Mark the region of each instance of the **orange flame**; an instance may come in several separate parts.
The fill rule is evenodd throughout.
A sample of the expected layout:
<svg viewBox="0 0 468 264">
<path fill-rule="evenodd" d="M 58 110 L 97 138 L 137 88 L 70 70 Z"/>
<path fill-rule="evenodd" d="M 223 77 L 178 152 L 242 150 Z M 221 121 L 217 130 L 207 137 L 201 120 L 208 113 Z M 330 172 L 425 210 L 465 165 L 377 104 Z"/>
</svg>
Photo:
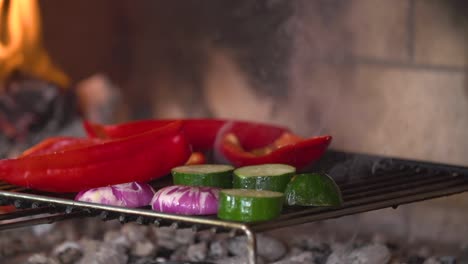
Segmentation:
<svg viewBox="0 0 468 264">
<path fill-rule="evenodd" d="M 0 80 L 4 81 L 12 72 L 17 70 L 33 76 L 56 84 L 61 87 L 67 87 L 69 83 L 68 76 L 53 64 L 42 44 L 41 33 L 41 23 L 39 7 L 37 0 L 11 0 L 8 5 L 6 0 L 0 0 Z"/>
</svg>

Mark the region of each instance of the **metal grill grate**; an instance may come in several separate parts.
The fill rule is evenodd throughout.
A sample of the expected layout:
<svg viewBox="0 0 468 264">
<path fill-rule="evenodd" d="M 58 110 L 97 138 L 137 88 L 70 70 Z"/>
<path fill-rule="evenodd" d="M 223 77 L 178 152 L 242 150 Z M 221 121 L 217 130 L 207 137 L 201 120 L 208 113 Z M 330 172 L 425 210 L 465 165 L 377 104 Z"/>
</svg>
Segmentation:
<svg viewBox="0 0 468 264">
<path fill-rule="evenodd" d="M 191 227 L 195 230 L 211 228 L 221 231 L 246 234 L 250 251 L 249 260 L 254 264 L 255 256 L 255 233 L 283 227 L 359 213 L 389 207 L 395 208 L 399 205 L 468 191 L 468 168 L 438 164 L 347 153 L 333 151 L 329 151 L 320 162 L 310 169 L 316 171 L 325 171 L 334 177 L 343 192 L 344 204 L 338 208 L 324 208 L 302 207 L 285 208 L 283 214 L 277 219 L 263 223 L 245 224 L 219 220 L 215 217 L 195 217 L 164 214 L 152 211 L 147 208 L 133 209 L 72 201 L 72 196 L 40 193 L 6 184 L 0 182 L 0 205 L 13 204 L 18 210 L 10 213 L 0 214 L 0 230 L 38 224 L 49 223 L 79 217 L 99 217 L 104 220 L 118 219 L 122 223 L 135 221 L 141 224 L 168 225 L 175 227 Z M 165 182 L 158 181 L 157 186 L 170 184 L 169 180 Z"/>
</svg>

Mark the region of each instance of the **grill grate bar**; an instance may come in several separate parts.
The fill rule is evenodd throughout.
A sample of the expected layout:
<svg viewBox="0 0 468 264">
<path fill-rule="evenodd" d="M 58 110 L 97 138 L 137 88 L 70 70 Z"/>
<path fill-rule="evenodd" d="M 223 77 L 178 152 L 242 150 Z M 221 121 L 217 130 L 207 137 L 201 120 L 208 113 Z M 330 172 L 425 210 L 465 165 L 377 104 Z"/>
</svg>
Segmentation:
<svg viewBox="0 0 468 264">
<path fill-rule="evenodd" d="M 383 192 L 387 193 L 409 189 L 411 189 L 419 186 L 435 184 L 439 183 L 442 184 L 451 184 L 452 182 L 457 183 L 463 183 L 467 179 L 459 178 L 452 179 L 444 177 L 422 177 L 416 180 L 405 182 L 399 182 L 396 184 L 392 184 L 388 186 L 382 186 L 378 188 L 367 188 L 359 192 L 351 192 L 346 196 L 347 200 L 351 200 L 356 198 L 370 196 L 378 194 Z"/>
<path fill-rule="evenodd" d="M 305 209 L 299 208 L 286 213 L 281 216 L 281 220 L 284 220 L 296 217 L 300 217 L 309 214 L 315 214 L 332 210 L 339 210 L 345 207 L 358 205 L 366 203 L 379 202 L 383 200 L 389 200 L 396 199 L 403 196 L 418 194 L 428 194 L 437 190 L 447 188 L 451 188 L 457 186 L 468 188 L 468 179 L 465 177 L 455 177 L 457 178 L 447 179 L 426 180 L 419 182 L 415 182 L 411 185 L 405 185 L 398 188 L 391 186 L 389 188 L 372 191 L 366 194 L 346 195 L 343 197 L 344 203 L 342 208 L 338 208 L 330 209 L 332 208 L 310 207 Z M 395 203 L 390 206 L 396 206 L 400 204 Z"/>
<path fill-rule="evenodd" d="M 255 232 L 262 232 L 270 230 L 317 221 L 341 217 L 343 216 L 366 212 L 389 207 L 395 207 L 395 205 L 399 205 L 431 199 L 464 192 L 468 191 L 468 185 L 458 186 L 445 189 L 436 190 L 430 194 L 424 193 L 419 193 L 397 197 L 393 197 L 391 200 L 387 199 L 382 199 L 379 201 L 375 201 L 367 203 L 358 203 L 355 205 L 347 206 L 338 210 L 325 210 L 316 214 L 309 213 L 299 217 L 299 216 L 285 220 L 286 219 L 281 219 L 281 221 L 275 221 L 251 226 L 251 229 Z"/>
<path fill-rule="evenodd" d="M 52 223 L 69 219 L 73 219 L 82 217 L 86 217 L 93 216 L 88 212 L 80 211 L 82 212 L 76 212 L 68 214 L 59 214 L 48 216 L 44 216 L 40 217 L 30 218 L 22 220 L 12 221 L 4 223 L 0 223 L 0 231 L 4 230 L 9 229 L 24 227 L 25 227 L 42 224 L 50 224 Z"/>
<path fill-rule="evenodd" d="M 41 207 L 39 208 L 32 208 L 14 211 L 9 213 L 4 214 L 0 214 L 0 220 L 6 220 L 18 218 L 26 216 L 30 216 L 42 214 L 47 213 L 52 213 L 55 211 L 54 208 L 50 207 Z"/>
</svg>

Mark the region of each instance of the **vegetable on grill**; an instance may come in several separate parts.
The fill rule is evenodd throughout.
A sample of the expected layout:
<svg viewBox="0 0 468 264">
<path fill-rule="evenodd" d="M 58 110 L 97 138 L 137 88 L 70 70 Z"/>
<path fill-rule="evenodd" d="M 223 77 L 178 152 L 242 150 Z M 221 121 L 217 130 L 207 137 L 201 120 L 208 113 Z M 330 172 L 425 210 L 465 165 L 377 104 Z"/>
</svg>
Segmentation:
<svg viewBox="0 0 468 264">
<path fill-rule="evenodd" d="M 182 130 L 183 123 L 179 121 L 125 137 L 116 139 L 52 139 L 33 148 L 18 158 L 0 160 L 0 179 L 12 184 L 44 191 L 57 192 L 77 192 L 93 188 L 135 181 L 140 182 L 146 182 L 167 175 L 173 167 L 183 165 L 188 159 L 191 153 L 190 147 Z M 61 142 L 68 142 L 62 147 Z"/>
<path fill-rule="evenodd" d="M 220 219 L 233 221 L 248 222 L 254 222 L 272 220 L 280 215 L 284 201 L 284 196 L 282 193 L 278 192 L 259 190 L 236 189 L 220 190 L 219 199 L 219 207 L 218 216 Z"/>
<path fill-rule="evenodd" d="M 129 207 L 130 208 L 140 207 L 149 205 L 155 193 L 153 189 L 149 184 L 143 183 L 132 182 L 130 183 L 126 183 L 110 186 L 100 187 L 91 189 L 78 193 L 74 200 L 79 201 L 109 205 Z"/>
<path fill-rule="evenodd" d="M 320 173 L 306 173 L 295 175 L 287 187 L 285 193 L 286 201 L 288 205 L 311 206 L 339 206 L 343 203 L 341 191 L 338 186 L 332 178 L 326 174 Z"/>
<path fill-rule="evenodd" d="M 156 192 L 151 202 L 152 209 L 159 212 L 176 214 L 187 215 L 212 215 L 217 213 L 218 209 L 219 188 L 205 187 L 189 186 L 176 185 L 165 187 Z"/>
<path fill-rule="evenodd" d="M 234 171 L 233 187 L 240 189 L 248 189 L 267 190 L 280 192 L 284 192 L 287 185 L 296 171 L 294 167 L 288 165 L 282 164 L 265 164 L 261 165 L 255 165 L 242 167 L 235 170 Z"/>
<path fill-rule="evenodd" d="M 322 136 L 305 139 L 298 139 L 298 137 L 289 133 L 284 135 L 278 139 L 278 141 L 262 148 L 253 149 L 249 151 L 245 144 L 233 133 L 229 133 L 224 136 L 220 145 L 220 153 L 234 165 L 239 167 L 241 166 L 256 165 L 272 163 L 278 163 L 287 164 L 293 166 L 299 170 L 303 168 L 321 157 L 330 143 L 332 138 L 331 136 Z"/>
<path fill-rule="evenodd" d="M 294 134 L 286 128 L 259 123 L 233 120 L 211 119 L 181 119 L 184 123 L 184 131 L 194 151 L 198 152 L 213 151 L 221 156 L 236 167 L 269 163 L 281 163 L 293 166 L 299 170 L 316 160 L 324 153 L 331 141 L 331 136 L 321 136 L 304 139 Z M 114 125 L 102 125 L 85 121 L 83 125 L 89 136 L 99 138 L 120 138 L 162 126 L 174 120 L 143 120 Z"/>
<path fill-rule="evenodd" d="M 232 188 L 232 172 L 235 168 L 229 165 L 213 164 L 205 164 L 203 165 L 192 165 L 180 166 L 172 169 L 173 183 L 177 185 L 200 186 L 204 186 L 224 188 Z"/>
</svg>

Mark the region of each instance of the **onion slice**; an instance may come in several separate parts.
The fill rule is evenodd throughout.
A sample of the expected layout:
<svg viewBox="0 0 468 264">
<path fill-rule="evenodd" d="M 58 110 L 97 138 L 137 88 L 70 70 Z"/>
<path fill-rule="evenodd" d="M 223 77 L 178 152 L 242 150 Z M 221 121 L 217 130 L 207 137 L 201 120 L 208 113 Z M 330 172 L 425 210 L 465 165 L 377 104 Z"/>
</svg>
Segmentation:
<svg viewBox="0 0 468 264">
<path fill-rule="evenodd" d="M 219 188 L 194 186 L 173 185 L 175 186 L 170 186 L 160 189 L 154 196 L 151 202 L 153 210 L 160 212 L 185 215 L 211 215 L 217 213 L 218 209 Z"/>
<path fill-rule="evenodd" d="M 95 188 L 79 192 L 75 198 L 75 200 L 79 201 L 109 205 L 129 207 L 130 208 L 140 207 L 149 205 L 151 200 L 153 197 L 155 192 L 149 184 L 135 182 L 131 182 L 127 183 L 109 186 Z"/>
</svg>

